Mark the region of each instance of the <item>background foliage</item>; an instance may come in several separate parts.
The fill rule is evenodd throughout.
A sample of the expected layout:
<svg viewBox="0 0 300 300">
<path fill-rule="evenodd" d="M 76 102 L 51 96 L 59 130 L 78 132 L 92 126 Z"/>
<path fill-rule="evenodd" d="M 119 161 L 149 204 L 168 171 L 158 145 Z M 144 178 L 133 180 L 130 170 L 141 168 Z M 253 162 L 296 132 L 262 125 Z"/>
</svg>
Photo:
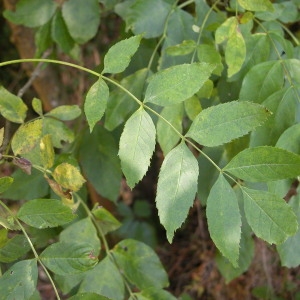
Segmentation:
<svg viewBox="0 0 300 300">
<path fill-rule="evenodd" d="M 255 244 L 266 243 L 263 249 L 277 250 L 282 267 L 296 268 L 300 263 L 299 217 L 300 133 L 299 127 L 300 113 L 299 96 L 300 71 L 298 31 L 300 1 L 253 1 L 155 0 L 128 0 L 124 1 L 72 0 L 63 1 L 43 0 L 19 0 L 13 8 L 7 0 L 3 14 L 13 34 L 20 30 L 14 41 L 21 57 L 14 60 L 15 55 L 4 58 L 0 65 L 4 73 L 22 63 L 29 77 L 11 84 L 1 76 L 0 107 L 3 122 L 0 132 L 2 175 L 0 179 L 1 204 L 0 257 L 2 275 L 0 279 L 1 299 L 38 299 L 42 297 L 36 288 L 42 273 L 46 275 L 57 298 L 82 299 L 176 299 L 196 299 L 210 295 L 201 286 L 175 291 L 169 288 L 169 277 L 153 247 L 164 243 L 165 236 L 170 244 L 178 234 L 201 241 L 207 228 L 211 245 L 215 245 L 215 263 L 227 284 L 248 270 L 255 254 Z M 253 297 L 268 298 L 296 294 L 297 285 L 291 281 L 290 286 L 275 290 L 268 274 L 266 287 L 251 286 Z M 195 207 L 198 212 L 198 230 L 188 225 L 189 214 Z M 32 45 L 17 44 L 22 35 L 31 34 Z M 71 91 L 77 91 L 74 102 Z M 92 63 L 86 58 L 95 57 Z"/>
</svg>

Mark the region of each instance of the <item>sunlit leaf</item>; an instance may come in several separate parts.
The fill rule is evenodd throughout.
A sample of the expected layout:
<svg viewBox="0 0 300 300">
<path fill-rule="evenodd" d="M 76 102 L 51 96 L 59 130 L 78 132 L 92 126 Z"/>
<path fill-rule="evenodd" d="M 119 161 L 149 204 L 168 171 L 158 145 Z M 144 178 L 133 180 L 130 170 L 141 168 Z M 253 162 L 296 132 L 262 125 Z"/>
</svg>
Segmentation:
<svg viewBox="0 0 300 300">
<path fill-rule="evenodd" d="M 53 166 L 54 162 L 55 155 L 52 143 L 51 135 L 48 134 L 43 137 L 40 142 L 40 151 L 41 159 L 43 163 L 43 165 L 47 170 L 47 168 L 51 168 Z"/>
<path fill-rule="evenodd" d="M 235 17 L 231 17 L 227 19 L 226 20 L 226 21 L 219 26 L 216 31 L 215 36 L 216 43 L 219 44 L 230 38 L 236 29 L 238 24 L 237 18 Z"/>
<path fill-rule="evenodd" d="M 120 156 L 122 170 L 126 178 L 128 185 L 132 188 L 141 180 L 147 171 L 150 164 L 150 162 L 155 146 L 156 131 L 152 120 L 148 113 L 144 109 L 139 109 L 127 121 L 120 139 L 119 158 Z"/>
<path fill-rule="evenodd" d="M 32 107 L 37 114 L 41 116 L 43 115 L 43 111 L 42 104 L 41 100 L 37 98 L 33 98 L 32 103 Z"/>
<path fill-rule="evenodd" d="M 169 242 L 173 240 L 174 233 L 182 224 L 186 218 L 189 210 L 193 204 L 197 188 L 197 182 L 199 169 L 197 160 L 196 159 L 186 145 L 183 142 L 168 153 L 163 162 L 159 175 L 157 189 L 156 204 L 161 224 L 164 226 L 167 231 L 167 237 Z"/>
<path fill-rule="evenodd" d="M 254 11 L 273 11 L 273 7 L 271 2 L 268 0 L 238 0 L 238 2 L 241 6 L 247 10 Z"/>
</svg>

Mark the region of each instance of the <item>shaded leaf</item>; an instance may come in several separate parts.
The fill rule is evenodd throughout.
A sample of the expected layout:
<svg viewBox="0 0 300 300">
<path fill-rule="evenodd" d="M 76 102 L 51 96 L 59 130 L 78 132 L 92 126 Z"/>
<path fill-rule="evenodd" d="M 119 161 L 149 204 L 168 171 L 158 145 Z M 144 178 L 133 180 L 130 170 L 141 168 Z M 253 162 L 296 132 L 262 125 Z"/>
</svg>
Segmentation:
<svg viewBox="0 0 300 300">
<path fill-rule="evenodd" d="M 54 14 L 58 4 L 54 1 L 50 0 L 22 0 L 17 2 L 16 8 L 15 12 L 8 10 L 4 11 L 4 16 L 10 21 L 16 24 L 21 24 L 27 27 L 38 27 L 48 22 Z"/>
<path fill-rule="evenodd" d="M 3 193 L 4 192 L 10 187 L 14 180 L 13 178 L 8 176 L 5 176 L 0 178 L 0 193 Z"/>
<path fill-rule="evenodd" d="M 273 243 L 278 244 L 282 243 L 290 236 L 295 234 L 298 228 L 297 219 L 292 209 L 283 199 L 276 195 L 268 192 L 254 190 L 243 187 L 242 189 L 244 201 L 244 207 L 246 218 L 254 233 L 260 238 L 271 244 Z"/>
<path fill-rule="evenodd" d="M 62 105 L 53 109 L 45 115 L 48 116 L 53 117 L 62 121 L 67 121 L 75 119 L 80 116 L 81 112 L 81 110 L 78 105 Z"/>
<path fill-rule="evenodd" d="M 116 300 L 123 300 L 125 293 L 124 282 L 119 270 L 116 266 L 114 262 L 111 261 L 109 257 L 106 257 L 96 265 L 93 269 L 87 272 L 85 277 L 80 285 L 78 292 L 81 293 L 94 293 Z M 99 280 L 99 278 L 105 278 L 105 280 Z"/>
<path fill-rule="evenodd" d="M 27 110 L 27 106 L 23 103 L 22 99 L 14 95 L 5 89 L 4 87 L 0 86 L 0 113 L 1 113 L 3 117 L 12 122 L 17 123 L 23 123 L 26 116 Z"/>
<path fill-rule="evenodd" d="M 83 1 L 79 0 L 72 0 L 63 2 L 62 9 L 62 15 L 71 36 L 77 43 L 82 44 L 86 42 L 95 36 L 97 32 L 100 21 L 100 9 L 98 0 L 87 0 Z"/>
<path fill-rule="evenodd" d="M 73 214 L 71 209 L 64 205 L 63 205 L 61 201 L 53 199 L 35 199 L 29 201 L 22 206 L 18 212 L 17 217 L 25 223 L 29 225 L 37 228 L 41 228 L 56 227 L 70 222 L 77 216 Z"/>
<path fill-rule="evenodd" d="M 25 300 L 29 299 L 34 293 L 36 289 L 37 280 L 38 276 L 38 271 L 36 259 L 32 259 L 30 260 L 24 260 L 16 263 L 5 272 L 0 278 L 0 288 L 1 292 L 0 296 L 0 300 L 16 299 L 21 300 Z"/>
<path fill-rule="evenodd" d="M 15 133 L 12 139 L 12 149 L 15 155 L 23 154 L 31 151 L 36 145 L 39 141 L 41 137 L 42 133 L 42 120 L 38 119 L 33 121 L 32 121 L 25 124 L 21 125 Z"/>
<path fill-rule="evenodd" d="M 190 120 L 192 120 L 193 121 L 196 117 L 202 110 L 202 107 L 198 97 L 196 96 L 192 96 L 184 101 L 184 105 L 185 111 Z"/>
<path fill-rule="evenodd" d="M 112 253 L 117 264 L 124 274 L 129 281 L 136 286 L 141 290 L 148 288 L 154 287 L 159 288 L 167 287 L 169 283 L 167 275 L 158 257 L 154 251 L 148 246 L 141 242 L 131 239 L 125 239 L 120 242 L 116 245 L 112 251 Z"/>
<path fill-rule="evenodd" d="M 169 242 L 171 242 L 174 235 L 174 231 L 178 229 L 184 221 L 186 219 L 189 209 L 193 204 L 197 188 L 197 182 L 199 169 L 197 160 L 196 159 L 186 145 L 182 142 L 168 153 L 164 160 L 160 170 L 157 188 L 156 204 L 161 224 L 164 226 L 167 231 L 167 237 Z"/>
<path fill-rule="evenodd" d="M 215 64 L 216 66 L 212 73 L 220 76 L 223 69 L 222 58 L 220 54 L 217 50 L 215 46 L 206 44 L 199 44 L 197 48 L 197 55 L 200 62 L 211 64 Z"/>
<path fill-rule="evenodd" d="M 263 146 L 259 147 L 245 149 L 234 157 L 223 169 L 224 170 L 241 179 L 252 182 L 264 182 L 281 179 L 297 177 L 300 173 L 300 156 L 279 148 L 267 146 Z"/>
<path fill-rule="evenodd" d="M 270 112 L 260 105 L 248 102 L 239 102 L 235 101 L 233 102 L 225 103 L 210 107 L 202 111 L 195 119 L 186 135 L 187 136 L 192 138 L 199 143 L 205 146 L 216 146 L 221 145 L 246 134 L 264 122 L 270 114 Z"/>
<path fill-rule="evenodd" d="M 141 180 L 147 171 L 150 164 L 150 162 L 155 146 L 156 131 L 152 120 L 148 113 L 143 109 L 139 109 L 130 117 L 126 123 L 120 139 L 119 158 L 120 156 L 122 170 L 126 178 L 128 185 L 132 188 Z"/>
<path fill-rule="evenodd" d="M 82 186 L 85 182 L 85 180 L 80 173 L 80 171 L 74 166 L 68 163 L 60 163 L 54 170 L 52 174 L 53 177 L 56 181 L 58 183 L 63 187 L 67 189 L 69 189 L 73 191 L 78 191 Z"/>
<path fill-rule="evenodd" d="M 112 298 L 108 298 L 104 296 L 94 293 L 79 293 L 69 298 L 69 300 L 113 300 Z"/>
<path fill-rule="evenodd" d="M 84 110 L 90 129 L 91 133 L 96 123 L 101 120 L 101 119 L 104 114 L 107 105 L 107 101 L 109 96 L 109 89 L 107 85 L 103 79 L 99 78 L 97 82 L 92 85 L 92 86 L 87 93 L 85 100 L 84 106 Z"/>
<path fill-rule="evenodd" d="M 190 53 L 194 51 L 195 50 L 197 45 L 195 41 L 193 40 L 184 40 L 183 42 L 174 46 L 169 46 L 171 47 L 166 48 L 166 53 L 169 55 L 174 56 L 185 55 Z"/>
<path fill-rule="evenodd" d="M 44 265 L 54 273 L 56 274 L 63 275 L 77 274 L 88 270 L 93 268 L 97 264 L 98 260 L 94 254 L 97 250 L 93 247 L 91 245 L 87 245 L 83 243 L 78 243 L 73 241 L 72 243 L 61 242 L 55 243 L 49 246 L 41 253 L 40 257 Z"/>
<path fill-rule="evenodd" d="M 146 92 L 144 102 L 149 102 L 163 106 L 171 105 L 182 102 L 195 94 L 210 76 L 215 67 L 216 66 L 204 63 L 196 63 L 192 64 L 185 64 L 174 66 L 158 72 L 151 77 Z"/>
<path fill-rule="evenodd" d="M 157 300 L 155 299 L 164 300 L 175 300 L 176 298 L 170 293 L 162 289 L 154 288 L 148 288 L 138 293 L 136 293 L 129 298 L 129 300 Z"/>
<path fill-rule="evenodd" d="M 108 51 L 104 58 L 104 69 L 101 73 L 119 73 L 125 70 L 128 66 L 130 62 L 132 57 L 137 50 L 139 46 L 142 37 L 141 35 L 137 35 L 121 41 L 111 47 Z"/>
<path fill-rule="evenodd" d="M 211 190 L 207 202 L 207 207 L 206 211 L 208 223 L 208 228 L 212 239 L 222 254 L 231 262 L 233 266 L 237 267 L 238 265 L 239 252 L 241 233 L 241 216 L 239 210 L 238 201 L 234 191 L 222 174 L 221 173 Z"/>
</svg>

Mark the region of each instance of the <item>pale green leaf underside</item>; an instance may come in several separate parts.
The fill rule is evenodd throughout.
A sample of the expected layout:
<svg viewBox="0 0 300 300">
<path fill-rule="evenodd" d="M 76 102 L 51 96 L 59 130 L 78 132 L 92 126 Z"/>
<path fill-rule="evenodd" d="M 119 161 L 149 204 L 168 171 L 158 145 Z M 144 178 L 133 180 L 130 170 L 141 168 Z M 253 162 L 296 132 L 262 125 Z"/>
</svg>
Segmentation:
<svg viewBox="0 0 300 300">
<path fill-rule="evenodd" d="M 141 35 L 137 35 L 121 41 L 116 44 L 110 48 L 104 58 L 104 69 L 102 73 L 119 73 L 125 70 L 129 64 L 132 57 L 137 50 L 139 46 L 142 37 Z"/>
<path fill-rule="evenodd" d="M 136 183 L 140 181 L 147 171 L 150 164 L 150 161 L 155 147 L 156 131 L 152 120 L 148 113 L 142 109 L 138 109 L 127 121 L 120 139 L 119 155 L 121 162 L 121 167 L 128 184 L 132 189 Z"/>
<path fill-rule="evenodd" d="M 53 109 L 48 113 L 45 115 L 50 116 L 56 118 L 63 121 L 67 121 L 75 119 L 80 116 L 81 112 L 81 110 L 78 105 L 62 105 Z"/>
<path fill-rule="evenodd" d="M 247 220 L 253 231 L 257 236 L 271 244 L 273 243 L 278 244 L 282 243 L 290 236 L 296 233 L 298 226 L 297 219 L 291 207 L 282 199 L 276 195 L 268 192 L 254 190 L 246 188 L 242 188 L 244 203 L 244 208 Z"/>
<path fill-rule="evenodd" d="M 206 209 L 208 224 L 208 228 L 212 239 L 222 254 L 223 254 L 236 268 L 239 256 L 239 246 L 241 234 L 241 216 L 239 210 L 238 201 L 235 193 L 230 185 L 221 173 L 211 190 L 207 202 L 207 209 Z"/>
<path fill-rule="evenodd" d="M 163 106 L 171 105 L 182 102 L 195 94 L 207 80 L 210 76 L 215 67 L 214 65 L 203 63 L 195 63 L 193 64 L 185 64 L 174 66 L 159 72 L 152 76 L 150 79 L 148 87 L 146 91 L 144 102 L 149 102 Z"/>
<path fill-rule="evenodd" d="M 263 146 L 259 147 L 246 149 L 239 153 L 225 166 L 223 170 L 228 172 L 237 177 L 246 181 L 255 182 L 265 182 L 275 180 L 291 178 L 298 176 L 300 173 L 300 156 L 291 152 L 279 148 L 268 146 Z"/>
<path fill-rule="evenodd" d="M 90 131 L 91 132 L 98 121 L 100 121 L 106 109 L 108 97 L 109 97 L 109 89 L 107 85 L 103 79 L 99 78 L 97 82 L 93 84 L 87 93 L 84 105 L 84 111 L 89 125 Z"/>
<path fill-rule="evenodd" d="M 197 189 L 198 174 L 199 172 L 198 163 L 196 159 L 188 148 L 183 142 L 169 152 L 165 158 L 162 165 L 159 176 L 157 189 L 156 204 L 161 224 L 164 226 L 167 232 L 167 237 L 170 243 L 172 241 L 175 231 L 179 228 L 186 218 L 190 207 L 192 206 Z"/>
<path fill-rule="evenodd" d="M 202 145 L 211 147 L 221 145 L 246 134 L 264 122 L 270 114 L 270 112 L 260 105 L 254 103 L 233 101 L 235 102 L 232 102 L 221 104 L 206 109 L 199 113 L 193 122 L 186 136 L 191 138 Z"/>
</svg>

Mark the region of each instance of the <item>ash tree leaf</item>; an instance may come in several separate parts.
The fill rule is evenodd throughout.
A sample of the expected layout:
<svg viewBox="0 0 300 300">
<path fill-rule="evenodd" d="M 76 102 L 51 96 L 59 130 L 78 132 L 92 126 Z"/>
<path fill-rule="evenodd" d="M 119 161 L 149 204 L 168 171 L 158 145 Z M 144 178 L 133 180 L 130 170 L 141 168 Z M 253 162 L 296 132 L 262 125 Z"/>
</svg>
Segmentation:
<svg viewBox="0 0 300 300">
<path fill-rule="evenodd" d="M 27 110 L 28 109 L 27 107 L 22 100 L 22 99 L 14 95 L 5 89 L 4 87 L 0 86 L 0 112 L 3 117 L 12 122 L 17 123 L 23 123 L 25 119 Z"/>
<path fill-rule="evenodd" d="M 259 146 L 261 147 L 249 148 L 244 150 L 237 154 L 223 169 L 233 175 L 243 180 L 253 182 L 265 182 L 275 180 L 291 178 L 297 177 L 300 173 L 300 156 L 291 152 L 287 151 L 283 149 L 269 146 Z"/>
<path fill-rule="evenodd" d="M 127 279 L 133 284 L 141 290 L 153 287 L 159 288 L 163 288 L 169 285 L 167 274 L 162 265 L 158 257 L 154 251 L 151 247 L 141 242 L 131 239 L 125 239 L 120 242 L 116 245 L 112 251 L 112 253 L 117 265 L 122 271 Z"/>
<path fill-rule="evenodd" d="M 51 135 L 47 134 L 49 135 L 45 135 L 40 141 L 40 150 L 41 160 L 43 164 L 44 168 L 46 168 L 47 169 L 52 167 L 54 163 L 54 161 L 55 155 L 51 137 Z"/>
<path fill-rule="evenodd" d="M 238 25 L 238 21 L 236 17 L 231 17 L 227 19 L 217 28 L 215 35 L 215 40 L 217 44 L 220 44 L 231 37 L 236 29 Z"/>
<path fill-rule="evenodd" d="M 78 243 L 73 241 L 72 243 L 60 242 L 55 243 L 49 246 L 41 253 L 40 257 L 44 265 L 54 273 L 60 275 L 69 275 L 81 273 L 93 268 L 97 264 L 98 260 L 94 254 L 97 250 L 92 246 L 85 243 Z"/>
<path fill-rule="evenodd" d="M 281 198 L 274 194 L 264 191 L 259 191 L 250 189 L 243 187 L 242 190 L 243 194 L 245 215 L 250 226 L 255 234 L 260 238 L 270 243 L 281 244 L 290 236 L 294 235 L 298 228 L 297 218 L 291 207 Z"/>
<path fill-rule="evenodd" d="M 162 106 L 173 105 L 182 102 L 195 94 L 203 85 L 207 81 L 215 67 L 214 65 L 203 63 L 194 63 L 192 64 L 187 64 L 177 65 L 158 72 L 151 77 L 146 92 L 144 102 L 150 102 Z"/>
<path fill-rule="evenodd" d="M 68 121 L 73 120 L 80 116 L 81 112 L 81 110 L 78 105 L 62 105 L 53 109 L 45 115 L 48 116 L 53 117 L 62 121 Z"/>
<path fill-rule="evenodd" d="M 32 107 L 35 112 L 39 115 L 41 116 L 43 115 L 43 111 L 42 104 L 41 100 L 37 98 L 33 98 L 32 103 Z"/>
<path fill-rule="evenodd" d="M 0 288 L 1 292 L 0 296 L 0 300 L 15 299 L 25 300 L 30 298 L 36 290 L 37 281 L 38 277 L 38 272 L 37 263 L 36 259 L 26 260 L 20 261 L 16 263 L 7 270 L 0 278 Z"/>
<path fill-rule="evenodd" d="M 137 50 L 139 46 L 140 42 L 142 38 L 142 35 L 137 35 L 121 41 L 111 47 L 108 51 L 104 58 L 104 68 L 102 73 L 119 73 L 125 70 L 128 66 L 130 62 L 132 57 Z"/>
<path fill-rule="evenodd" d="M 244 9 L 252 11 L 273 11 L 274 9 L 272 3 L 268 0 L 238 0 L 238 2 Z"/>
<path fill-rule="evenodd" d="M 15 133 L 12 139 L 12 149 L 15 155 L 21 155 L 30 152 L 37 144 L 39 142 L 42 135 L 42 120 L 38 119 L 21 125 Z"/>
<path fill-rule="evenodd" d="M 0 194 L 4 192 L 10 187 L 14 180 L 13 178 L 8 176 L 5 176 L 0 178 Z"/>
<path fill-rule="evenodd" d="M 68 163 L 60 163 L 54 170 L 52 175 L 55 180 L 59 184 L 64 188 L 69 189 L 72 191 L 78 191 L 82 186 L 86 180 L 83 178 L 79 170 L 74 166 Z"/>
<path fill-rule="evenodd" d="M 186 136 L 190 137 L 200 144 L 210 147 L 221 145 L 229 142 L 246 134 L 260 125 L 267 119 L 270 114 L 270 112 L 264 107 L 255 103 L 234 101 L 210 107 L 200 112 L 193 122 Z"/>
<path fill-rule="evenodd" d="M 231 262 L 233 266 L 238 267 L 239 252 L 241 233 L 241 225 L 242 225 L 238 202 L 236 195 L 232 188 L 221 173 L 211 190 L 207 200 L 207 207 L 206 211 L 208 223 L 208 228 L 212 239 L 222 254 Z"/>
<path fill-rule="evenodd" d="M 98 121 L 100 121 L 106 109 L 108 97 L 109 97 L 109 89 L 107 85 L 103 79 L 99 78 L 97 82 L 92 85 L 92 86 L 87 93 L 85 100 L 84 107 L 84 111 L 89 125 L 90 131 L 91 132 Z"/>
<path fill-rule="evenodd" d="M 79 0 L 70 0 L 63 2 L 62 8 L 62 15 L 71 36 L 75 41 L 77 43 L 82 44 L 86 42 L 95 36 L 98 30 L 98 27 L 100 23 L 100 8 L 98 0 L 87 0 L 83 1 Z"/>
<path fill-rule="evenodd" d="M 121 167 L 126 178 L 128 185 L 132 188 L 141 180 L 147 171 L 150 164 L 150 161 L 155 148 L 156 131 L 152 120 L 148 113 L 144 109 L 140 108 L 128 119 L 126 123 L 120 139 L 119 155 L 121 162 Z"/>
<path fill-rule="evenodd" d="M 168 153 L 163 162 L 159 175 L 157 189 L 156 204 L 161 224 L 166 228 L 168 241 L 171 242 L 175 231 L 179 228 L 186 218 L 190 207 L 193 205 L 194 200 L 197 189 L 197 185 L 199 169 L 197 160 L 186 145 L 182 142 Z"/>
<path fill-rule="evenodd" d="M 118 300 L 123 300 L 125 293 L 124 282 L 119 270 L 114 262 L 107 256 L 97 264 L 93 269 L 88 271 L 85 276 L 79 288 L 78 293 L 95 293 L 99 295 L 108 297 L 109 299 Z M 99 280 L 99 278 L 105 278 L 105 280 Z"/>
<path fill-rule="evenodd" d="M 35 199 L 27 202 L 22 206 L 18 212 L 17 217 L 25 223 L 33 227 L 38 228 L 47 228 L 56 227 L 71 222 L 76 216 L 69 207 L 65 206 L 60 200 L 50 199 Z"/>
<path fill-rule="evenodd" d="M 49 21 L 54 14 L 56 10 L 58 5 L 55 1 L 49 0 L 22 0 L 17 2 L 15 13 L 7 9 L 4 13 L 5 18 L 12 22 L 17 24 L 21 24 L 27 27 L 38 27 L 43 25 Z"/>
<path fill-rule="evenodd" d="M 238 28 L 237 27 L 233 34 L 229 37 L 226 47 L 225 54 L 225 60 L 228 66 L 228 77 L 230 78 L 240 70 L 245 60 L 246 56 L 246 45 L 243 37 Z"/>
</svg>

